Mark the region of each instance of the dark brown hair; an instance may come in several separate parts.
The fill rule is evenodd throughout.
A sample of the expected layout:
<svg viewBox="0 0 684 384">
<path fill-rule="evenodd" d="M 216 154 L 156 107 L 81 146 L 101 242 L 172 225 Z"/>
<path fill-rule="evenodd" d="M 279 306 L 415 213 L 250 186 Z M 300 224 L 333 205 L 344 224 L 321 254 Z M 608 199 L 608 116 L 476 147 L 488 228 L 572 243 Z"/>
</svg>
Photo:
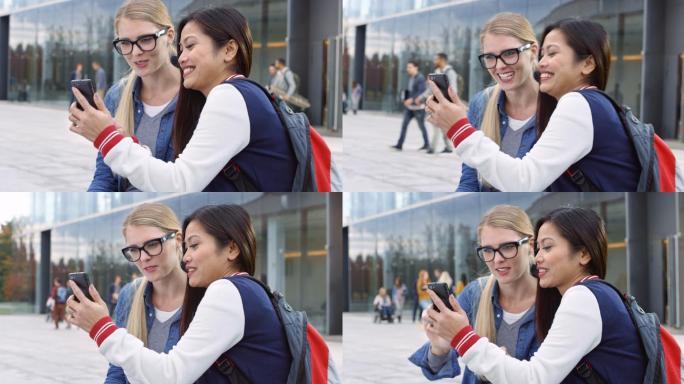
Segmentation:
<svg viewBox="0 0 684 384">
<path fill-rule="evenodd" d="M 584 250 L 590 255 L 591 259 L 586 268 L 589 273 L 603 279 L 605 277 L 607 258 L 607 238 L 603 220 L 597 213 L 589 209 L 581 208 L 558 208 L 537 221 L 534 232 L 534 238 L 539 240 L 538 233 L 542 225 L 546 223 L 552 223 L 564 239 L 570 243 L 571 248 L 575 253 Z M 556 287 L 544 288 L 538 286 L 535 305 L 536 311 L 535 327 L 537 339 L 541 343 L 548 333 L 561 300 L 561 295 Z M 535 246 L 535 253 L 539 251 Z"/>
<path fill-rule="evenodd" d="M 542 47 L 545 39 L 550 32 L 557 29 L 563 34 L 568 45 L 574 52 L 578 62 L 592 56 L 596 65 L 594 71 L 586 78 L 588 85 L 595 86 L 601 90 L 605 90 L 609 76 L 611 61 L 611 50 L 607 33 L 601 25 L 593 21 L 576 19 L 564 19 L 546 27 L 542 36 L 541 43 Z M 538 137 L 543 133 L 557 105 L 557 100 L 550 95 L 540 92 L 537 111 L 537 125 Z M 543 58 L 541 48 L 539 54 L 539 61 Z"/>
<path fill-rule="evenodd" d="M 249 215 L 240 205 L 218 205 L 206 206 L 198 209 L 186 218 L 183 223 L 182 232 L 185 236 L 186 230 L 189 224 L 194 221 L 202 226 L 207 233 L 214 238 L 219 249 L 225 248 L 232 242 L 237 246 L 239 253 L 237 260 L 237 265 L 240 272 L 245 272 L 252 276 L 254 275 L 256 251 L 256 238 Z M 187 284 L 182 308 L 181 323 L 181 334 L 184 334 L 192 320 L 198 306 L 207 288 L 191 287 Z"/>
<path fill-rule="evenodd" d="M 177 42 L 177 53 L 181 54 L 181 34 L 184 27 L 190 22 L 197 23 L 203 33 L 210 37 L 214 44 L 215 52 L 233 40 L 237 43 L 238 47 L 236 58 L 235 72 L 248 77 L 251 69 L 253 43 L 250 29 L 246 19 L 240 12 L 233 8 L 218 7 L 194 11 L 180 21 L 177 30 L 178 37 Z M 206 100 L 205 96 L 199 91 L 185 88 L 181 80 L 176 109 L 173 133 L 173 146 L 177 157 L 183 151 L 193 134 Z"/>
</svg>

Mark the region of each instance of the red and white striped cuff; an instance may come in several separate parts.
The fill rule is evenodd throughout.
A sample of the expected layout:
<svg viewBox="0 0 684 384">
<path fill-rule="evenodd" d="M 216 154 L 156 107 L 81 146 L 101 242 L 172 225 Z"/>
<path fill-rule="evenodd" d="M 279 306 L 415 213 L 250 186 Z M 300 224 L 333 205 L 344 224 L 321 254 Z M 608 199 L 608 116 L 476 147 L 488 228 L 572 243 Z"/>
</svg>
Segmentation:
<svg viewBox="0 0 684 384">
<path fill-rule="evenodd" d="M 451 140 L 455 147 L 456 147 L 469 136 L 477 130 L 472 126 L 467 118 L 463 118 L 455 123 L 447 132 L 447 137 Z"/>
<path fill-rule="evenodd" d="M 115 125 L 111 124 L 102 131 L 97 137 L 93 143 L 95 147 L 105 158 L 108 152 L 122 140 L 126 137 L 117 130 Z M 139 143 L 137 137 L 133 136 L 131 137 L 135 143 Z"/>
<path fill-rule="evenodd" d="M 102 344 L 106 338 L 118 329 L 111 317 L 106 316 L 101 319 L 97 321 L 91 329 L 89 334 L 91 338 L 95 341 L 98 347 Z"/>
<path fill-rule="evenodd" d="M 460 330 L 456 335 L 451 341 L 452 348 L 456 349 L 459 356 L 463 356 L 471 346 L 475 344 L 480 338 L 470 325 L 468 325 Z"/>
</svg>

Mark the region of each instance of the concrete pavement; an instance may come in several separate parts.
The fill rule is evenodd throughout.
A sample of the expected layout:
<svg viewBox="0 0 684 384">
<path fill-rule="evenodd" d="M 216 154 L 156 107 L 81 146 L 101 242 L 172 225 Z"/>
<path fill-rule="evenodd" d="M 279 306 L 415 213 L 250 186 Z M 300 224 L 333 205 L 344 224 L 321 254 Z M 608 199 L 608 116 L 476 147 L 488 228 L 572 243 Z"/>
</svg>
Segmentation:
<svg viewBox="0 0 684 384">
<path fill-rule="evenodd" d="M 344 151 L 338 164 L 342 166 L 345 178 L 345 191 L 361 192 L 366 191 L 414 191 L 447 192 L 455 190 L 460 178 L 461 163 L 456 155 L 443 153 L 431 154 L 418 150 L 423 144 L 421 134 L 415 119 L 409 124 L 406 139 L 401 152 L 389 147 L 397 143 L 401 127 L 402 115 L 361 111 L 356 116 L 348 112 L 343 118 L 343 135 Z M 439 141 L 437 151 L 443 150 L 443 142 Z M 432 137 L 432 127 L 428 124 L 428 135 Z"/>
<path fill-rule="evenodd" d="M 410 362 L 408 358 L 417 348 L 427 341 L 420 324 L 411 322 L 408 311 L 404 311 L 404 322 L 389 324 L 385 322 L 379 324 L 373 323 L 373 313 L 343 313 L 343 343 L 345 367 L 343 380 L 345 384 L 391 383 L 413 384 L 430 382 L 422 375 L 421 370 Z M 460 378 L 438 380 L 430 383 L 461 383 Z"/>
<path fill-rule="evenodd" d="M 0 317 L 0 381 L 4 384 L 53 384 L 57 383 L 70 384 L 90 384 L 103 382 L 108 368 L 108 363 L 98 351 L 95 344 L 85 332 L 73 326 L 67 330 L 63 322 L 58 330 L 54 330 L 54 323 L 46 321 L 46 315 L 5 315 Z M 342 343 L 340 337 L 331 337 L 326 339 L 338 371 L 342 373 Z"/>
<path fill-rule="evenodd" d="M 422 191 L 431 192 L 454 191 L 459 183 L 462 161 L 454 154 L 437 154 L 429 155 L 417 149 L 423 145 L 421 134 L 415 119 L 409 125 L 403 151 L 399 152 L 389 147 L 398 140 L 403 115 L 396 113 L 392 114 L 374 111 L 361 111 L 356 115 L 348 113 L 343 117 L 344 135 L 344 151 L 340 161 L 345 177 L 345 191 Z M 667 142 L 672 149 L 683 170 L 684 168 L 684 143 L 672 140 Z M 439 140 L 437 148 L 440 152 L 444 144 Z M 432 128 L 427 124 L 429 137 L 432 137 Z"/>
<path fill-rule="evenodd" d="M 0 181 L 0 191 L 85 191 L 90 183 L 95 168 L 96 150 L 87 140 L 69 131 L 68 111 L 57 104 L 44 105 L 10 102 L 0 102 Z M 341 137 L 323 136 L 336 157 L 342 150 L 342 141 Z"/>
</svg>

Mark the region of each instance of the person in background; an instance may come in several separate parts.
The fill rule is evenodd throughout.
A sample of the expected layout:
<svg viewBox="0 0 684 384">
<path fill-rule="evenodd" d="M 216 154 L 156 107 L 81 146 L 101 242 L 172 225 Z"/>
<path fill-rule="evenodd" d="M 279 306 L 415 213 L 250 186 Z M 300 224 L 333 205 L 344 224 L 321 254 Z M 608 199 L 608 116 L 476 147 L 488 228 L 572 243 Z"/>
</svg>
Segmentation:
<svg viewBox="0 0 684 384">
<path fill-rule="evenodd" d="M 391 298 L 394 305 L 394 313 L 397 317 L 399 323 L 401 323 L 403 308 L 406 299 L 407 293 L 407 288 L 405 284 L 401 280 L 400 276 L 395 277 L 393 286 L 391 292 Z"/>
<path fill-rule="evenodd" d="M 269 78 L 268 84 L 267 88 L 269 89 L 272 88 L 276 80 L 276 76 L 278 75 L 278 72 L 276 67 L 275 64 L 269 64 L 268 68 Z"/>
<path fill-rule="evenodd" d="M 117 304 L 121 288 L 121 282 L 122 280 L 120 275 L 116 273 L 113 283 L 109 285 L 108 298 L 108 306 L 111 314 L 115 308 Z"/>
<path fill-rule="evenodd" d="M 97 93 L 100 97 L 100 98 L 104 99 L 105 93 L 107 90 L 107 86 L 106 73 L 98 61 L 92 61 L 92 68 L 95 72 L 95 81 L 94 85 Z"/>
<path fill-rule="evenodd" d="M 65 319 L 65 311 L 66 303 L 68 296 L 68 291 L 66 287 L 62 285 L 61 281 L 58 277 L 53 280 L 53 285 L 50 296 L 54 301 L 54 305 L 52 311 L 52 318 L 55 324 L 55 330 L 59 329 L 59 323 Z"/>
<path fill-rule="evenodd" d="M 442 52 L 436 54 L 433 60 L 435 67 L 435 73 L 441 74 L 445 74 L 447 78 L 449 86 L 458 94 L 460 90 L 458 86 L 458 75 L 454 68 L 448 63 L 448 57 L 446 53 Z M 445 147 L 442 153 L 452 153 L 452 146 L 449 140 L 439 127 L 433 125 L 433 132 L 431 142 L 431 147 L 428 153 L 435 153 L 439 138 L 442 138 Z M 432 89 L 428 87 L 423 94 L 416 98 L 415 104 L 423 104 L 432 94 Z"/>
<path fill-rule="evenodd" d="M 297 92 L 297 85 L 295 79 L 294 73 L 290 68 L 286 66 L 286 62 L 284 58 L 278 58 L 275 62 L 275 66 L 279 74 L 275 78 L 275 82 L 271 85 L 274 87 L 280 89 L 286 93 L 282 96 L 283 100 L 286 100 L 291 96 Z"/>
<path fill-rule="evenodd" d="M 382 322 L 384 319 L 391 323 L 393 322 L 392 309 L 392 301 L 385 288 L 380 286 L 378 293 L 375 297 L 373 301 L 373 305 L 374 309 L 377 313 L 377 316 L 375 318 L 375 322 Z"/>
<path fill-rule="evenodd" d="M 406 135 L 408 126 L 411 120 L 415 118 L 421 132 L 424 145 L 418 150 L 430 150 L 427 132 L 425 125 L 425 113 L 424 106 L 415 104 L 415 99 L 426 91 L 426 80 L 422 73 L 419 72 L 419 65 L 416 61 L 410 60 L 406 66 L 406 71 L 409 76 L 408 87 L 404 92 L 404 99 L 403 103 L 405 107 L 400 136 L 396 144 L 390 147 L 400 151 L 402 150 Z"/>
<path fill-rule="evenodd" d="M 77 63 L 75 67 L 74 71 L 71 72 L 69 84 L 68 82 L 67 87 L 70 103 L 69 101 L 70 106 L 75 100 L 73 93 L 71 90 L 72 84 L 71 86 L 71 81 L 84 79 L 83 78 L 83 67 L 82 63 Z"/>
<path fill-rule="evenodd" d="M 465 273 L 462 273 L 459 280 L 458 280 L 454 289 L 454 293 L 457 295 L 460 294 L 468 283 L 467 278 Z"/>
<path fill-rule="evenodd" d="M 352 91 L 351 95 L 352 107 L 353 114 L 357 114 L 363 93 L 363 89 L 361 85 L 356 81 L 354 81 L 356 80 L 352 81 Z"/>
</svg>

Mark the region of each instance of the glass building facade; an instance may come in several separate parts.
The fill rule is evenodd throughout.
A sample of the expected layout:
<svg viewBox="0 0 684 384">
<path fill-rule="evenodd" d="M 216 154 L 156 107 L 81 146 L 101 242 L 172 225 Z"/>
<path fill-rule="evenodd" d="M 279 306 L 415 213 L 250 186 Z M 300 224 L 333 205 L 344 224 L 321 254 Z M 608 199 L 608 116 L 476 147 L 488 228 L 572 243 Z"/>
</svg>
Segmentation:
<svg viewBox="0 0 684 384">
<path fill-rule="evenodd" d="M 103 293 L 118 273 L 126 283 L 132 274 L 138 271 L 134 264 L 125 260 L 120 250 L 126 245 L 122 234 L 122 223 L 133 208 L 141 202 L 158 201 L 171 207 L 181 220 L 198 208 L 210 204 L 230 203 L 242 205 L 251 215 L 257 241 L 256 271 L 255 276 L 267 282 L 271 288 L 283 292 L 291 306 L 305 311 L 313 325 L 322 332 L 327 332 L 328 274 L 329 242 L 334 230 L 341 237 L 340 223 L 330 225 L 329 212 L 340 211 L 336 217 L 341 217 L 341 201 L 334 203 L 326 194 L 310 193 L 287 194 L 283 193 L 209 193 L 144 195 L 128 198 L 135 194 L 113 193 L 34 193 L 32 214 L 14 231 L 14 267 L 5 280 L 17 283 L 11 290 L 5 289 L 0 297 L 0 302 L 12 302 L 15 311 L 43 311 L 51 280 L 56 277 L 64 280 L 69 272 L 86 271 L 99 291 Z"/>
<path fill-rule="evenodd" d="M 89 0 L 35 1 L 5 1 L 0 8 L 0 16 L 4 13 L 9 14 L 9 75 L 7 96 L 9 100 L 67 103 L 68 98 L 67 86 L 77 63 L 83 64 L 85 77 L 94 78 L 91 62 L 99 61 L 107 75 L 107 82 L 110 86 L 129 71 L 129 67 L 123 58 L 114 51 L 111 43 L 115 35 L 113 27 L 115 14 L 123 0 Z M 262 83 L 269 78 L 267 68 L 276 58 L 286 56 L 287 0 L 244 1 L 240 0 L 164 0 L 175 24 L 184 16 L 198 8 L 224 5 L 236 7 L 248 19 L 254 42 L 254 47 L 251 78 Z"/>
<path fill-rule="evenodd" d="M 487 266 L 476 255 L 478 225 L 482 216 L 495 205 L 510 204 L 524 208 L 533 222 L 554 209 L 563 206 L 577 206 L 595 210 L 605 220 L 608 237 L 608 258 L 606 279 L 625 292 L 630 291 L 646 309 L 654 291 L 659 301 L 666 291 L 661 318 L 667 318 L 670 325 L 681 326 L 680 307 L 684 306 L 684 296 L 679 288 L 684 272 L 681 261 L 682 244 L 678 242 L 678 223 L 684 219 L 684 213 L 681 194 L 672 196 L 667 202 L 657 202 L 658 195 L 611 193 L 500 193 L 496 194 L 470 193 L 436 195 L 434 199 L 379 213 L 373 208 L 375 201 L 387 194 L 373 193 L 355 193 L 346 199 L 355 215 L 346 222 L 346 253 L 349 277 L 348 304 L 349 311 L 372 311 L 372 301 L 379 287 L 390 288 L 395 277 L 400 277 L 409 289 L 409 297 L 403 313 L 412 309 L 416 278 L 420 269 L 429 271 L 431 280 L 437 280 L 432 274 L 433 269 L 447 270 L 456 282 L 463 273 L 468 281 L 488 274 Z M 635 207 L 648 204 L 637 200 L 647 198 L 653 199 L 647 209 L 652 217 L 661 217 L 663 232 L 644 217 L 637 216 Z M 641 275 L 639 263 L 660 259 L 658 266 L 651 265 L 651 275 Z M 636 281 L 649 281 L 650 289 L 637 287 Z M 638 243 L 649 244 L 643 253 Z M 665 218 L 669 214 L 675 223 Z M 647 241 L 639 236 L 649 236 Z"/>
<path fill-rule="evenodd" d="M 601 1 L 563 0 L 404 0 L 392 1 L 370 0 L 343 0 L 345 19 L 344 33 L 345 37 L 343 82 L 346 90 L 351 89 L 352 79 L 361 82 L 364 90 L 363 109 L 393 112 L 402 110 L 399 95 L 409 85 L 405 67 L 409 60 L 418 61 L 422 74 L 433 72 L 433 56 L 439 52 L 447 53 L 450 63 L 463 79 L 459 92 L 463 100 L 468 100 L 478 92 L 494 82 L 489 73 L 480 66 L 477 57 L 480 53 L 480 32 L 482 27 L 494 14 L 505 11 L 519 13 L 528 18 L 538 37 L 546 25 L 567 17 L 580 17 L 601 23 L 609 35 L 612 51 L 612 63 L 610 76 L 606 91 L 617 99 L 636 110 L 640 110 L 643 37 L 643 0 L 605 0 Z"/>
</svg>

